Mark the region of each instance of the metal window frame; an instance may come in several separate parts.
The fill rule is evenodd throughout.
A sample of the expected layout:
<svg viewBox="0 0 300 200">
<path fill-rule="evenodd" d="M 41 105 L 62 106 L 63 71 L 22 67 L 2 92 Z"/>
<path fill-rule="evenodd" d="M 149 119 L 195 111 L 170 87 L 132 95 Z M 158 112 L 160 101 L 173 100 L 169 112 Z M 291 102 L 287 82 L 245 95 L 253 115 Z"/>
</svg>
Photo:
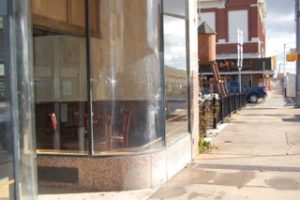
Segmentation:
<svg viewBox="0 0 300 200">
<path fill-rule="evenodd" d="M 189 0 L 185 0 L 185 14 L 183 15 L 170 12 L 163 12 L 163 16 L 167 16 L 185 20 L 185 27 L 186 53 L 186 65 L 187 85 L 187 105 L 188 125 L 188 130 L 189 134 L 192 134 L 192 130 L 191 125 L 192 125 L 191 120 L 192 120 L 191 111 L 191 105 L 192 105 L 191 101 L 192 91 L 191 92 L 192 85 L 192 81 L 190 75 L 191 70 L 190 69 L 190 31 L 189 26 L 190 28 L 189 17 L 189 11 L 190 5 Z M 166 117 L 165 120 L 166 122 Z"/>
<path fill-rule="evenodd" d="M 25 165 L 21 160 L 24 158 L 25 153 L 30 155 L 29 159 L 31 163 L 27 167 L 35 167 L 35 145 L 36 141 L 34 127 L 34 120 L 25 122 L 27 113 L 24 113 L 22 109 L 24 109 L 32 114 L 34 113 L 32 69 L 31 61 L 32 57 L 31 40 L 30 36 L 31 32 L 29 28 L 30 19 L 27 15 L 27 12 L 30 12 L 30 4 L 29 0 L 0 0 L 0 4 L 1 12 L 0 16 L 5 18 L 3 19 L 4 47 L 6 54 L 6 58 L 4 62 L 7 67 L 5 67 L 5 76 L 7 76 L 7 88 L 6 92 L 7 100 L 10 104 L 11 116 L 10 115 L 12 142 L 13 144 L 12 150 L 13 156 L 13 174 L 15 181 L 13 183 L 14 192 L 12 195 L 13 199 L 22 199 L 22 195 L 24 187 L 24 180 L 27 180 L 34 184 L 36 180 L 36 172 L 32 171 L 28 174 L 26 179 L 22 176 L 26 173 L 19 169 Z M 25 128 L 31 129 L 29 135 L 30 135 L 31 143 L 25 148 L 25 141 L 23 140 L 24 128 L 24 124 L 26 124 Z M 32 185 L 26 192 L 30 191 L 33 196 L 37 195 L 37 185 Z M 20 90 L 26 92 L 24 108 L 21 102 Z M 24 81 L 28 84 L 25 90 Z"/>
</svg>

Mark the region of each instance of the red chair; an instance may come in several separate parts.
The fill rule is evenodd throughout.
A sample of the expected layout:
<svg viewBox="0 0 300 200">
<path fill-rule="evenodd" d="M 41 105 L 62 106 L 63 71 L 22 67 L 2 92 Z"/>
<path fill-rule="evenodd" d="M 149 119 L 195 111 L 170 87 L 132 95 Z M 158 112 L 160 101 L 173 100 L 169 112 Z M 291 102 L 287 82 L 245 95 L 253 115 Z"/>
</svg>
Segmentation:
<svg viewBox="0 0 300 200">
<path fill-rule="evenodd" d="M 131 111 L 127 111 L 126 113 L 125 111 L 124 117 L 122 131 L 124 135 L 124 140 L 123 147 L 126 147 L 126 149 L 129 145 L 129 135 L 131 120 L 132 113 Z"/>
<path fill-rule="evenodd" d="M 57 127 L 57 121 L 55 113 L 54 112 L 48 115 L 49 116 L 51 128 L 55 131 L 56 131 Z"/>
<path fill-rule="evenodd" d="M 101 146 L 104 147 L 109 150 L 113 149 L 114 146 L 126 148 L 129 146 L 129 134 L 131 122 L 132 112 L 130 111 L 125 111 L 121 116 L 116 118 L 117 119 L 121 120 L 121 129 L 119 130 L 113 127 L 115 126 L 113 122 L 113 115 L 110 113 L 100 117 L 100 115 L 94 115 L 96 116 L 94 120 L 94 125 L 103 127 L 98 130 L 99 132 L 100 133 L 95 135 L 95 145 L 99 147 L 99 150 L 102 149 Z"/>
<path fill-rule="evenodd" d="M 105 142 L 101 144 L 103 145 L 107 145 L 109 149 L 112 149 L 113 145 L 117 144 L 118 145 L 124 147 L 122 148 L 127 148 L 129 145 L 129 134 L 131 121 L 132 113 L 131 111 L 125 111 L 122 115 L 121 119 L 122 121 L 122 126 L 120 131 L 117 135 L 115 131 L 113 125 L 112 115 L 110 114 L 107 115 L 106 118 L 105 122 L 108 129 L 107 131 L 108 133 L 106 137 L 101 140 Z"/>
</svg>

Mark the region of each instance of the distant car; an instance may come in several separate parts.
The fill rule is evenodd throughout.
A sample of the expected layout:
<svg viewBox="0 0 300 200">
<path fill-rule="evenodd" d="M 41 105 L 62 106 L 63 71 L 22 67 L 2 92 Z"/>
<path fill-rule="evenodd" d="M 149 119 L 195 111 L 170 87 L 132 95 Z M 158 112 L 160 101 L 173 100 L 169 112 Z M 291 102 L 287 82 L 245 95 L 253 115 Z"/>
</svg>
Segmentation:
<svg viewBox="0 0 300 200">
<path fill-rule="evenodd" d="M 264 99 L 267 95 L 267 88 L 265 87 L 242 87 L 242 92 L 246 94 L 247 96 L 247 101 L 251 103 L 257 103 L 259 99 Z M 228 89 L 230 93 L 238 93 L 239 91 L 239 82 L 237 81 L 229 81 L 228 84 Z"/>
</svg>

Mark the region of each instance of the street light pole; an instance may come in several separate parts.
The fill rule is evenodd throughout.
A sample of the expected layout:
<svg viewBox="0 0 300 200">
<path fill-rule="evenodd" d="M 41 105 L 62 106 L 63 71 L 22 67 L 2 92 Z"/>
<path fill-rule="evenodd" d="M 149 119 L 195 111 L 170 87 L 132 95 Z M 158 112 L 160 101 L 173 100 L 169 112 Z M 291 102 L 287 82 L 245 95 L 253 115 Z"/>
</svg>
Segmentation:
<svg viewBox="0 0 300 200">
<path fill-rule="evenodd" d="M 283 77 L 285 77 L 285 73 L 286 63 L 286 47 L 287 43 L 284 43 L 284 52 L 283 65 Z"/>
<path fill-rule="evenodd" d="M 300 18 L 299 20 L 300 14 L 300 4 L 299 0 L 294 0 L 296 1 L 295 5 L 296 23 L 296 50 L 299 55 L 300 52 Z M 296 100 L 295 105 L 296 107 L 300 107 L 300 61 L 298 57 L 297 61 L 296 72 Z"/>
<path fill-rule="evenodd" d="M 265 87 L 265 60 L 263 63 L 263 87 Z"/>
<path fill-rule="evenodd" d="M 240 54 L 241 54 L 240 57 L 241 61 L 240 62 L 240 70 L 239 68 L 240 74 L 239 72 L 240 76 L 240 93 L 242 93 L 242 78 L 241 71 L 243 67 L 243 42 L 244 44 L 243 37 L 243 32 L 241 29 L 240 35 L 241 33 L 240 38 L 241 36 L 240 40 L 241 38 L 240 43 L 241 46 L 240 51 L 241 51 Z"/>
<path fill-rule="evenodd" d="M 239 73 L 238 72 L 239 80 L 239 93 L 242 93 L 242 85 L 241 76 L 241 72 L 243 65 L 243 31 L 239 29 L 237 31 L 237 66 Z"/>
</svg>

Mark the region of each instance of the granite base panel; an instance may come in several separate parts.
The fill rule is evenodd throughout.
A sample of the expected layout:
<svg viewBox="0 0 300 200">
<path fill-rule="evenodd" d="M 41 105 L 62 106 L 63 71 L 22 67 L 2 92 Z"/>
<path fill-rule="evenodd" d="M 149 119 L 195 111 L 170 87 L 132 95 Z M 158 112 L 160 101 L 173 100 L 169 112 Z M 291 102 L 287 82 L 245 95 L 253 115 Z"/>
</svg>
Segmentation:
<svg viewBox="0 0 300 200">
<path fill-rule="evenodd" d="M 54 182 L 52 177 L 48 177 L 51 179 L 47 179 L 47 173 L 43 174 L 43 180 L 39 180 L 39 185 L 44 186 L 57 187 L 61 187 L 73 189 L 78 189 L 86 191 L 116 191 L 142 189 L 158 186 L 164 183 L 186 166 L 191 160 L 191 142 L 190 135 L 186 135 L 186 136 L 164 149 L 160 151 L 139 155 L 108 158 L 98 157 L 82 157 L 70 156 L 38 155 L 37 159 L 39 168 L 45 167 L 57 170 L 70 168 L 73 172 L 75 167 L 78 171 L 78 175 L 77 182 L 66 182 L 62 177 L 58 177 Z M 53 176 L 53 173 L 48 175 Z"/>
</svg>

